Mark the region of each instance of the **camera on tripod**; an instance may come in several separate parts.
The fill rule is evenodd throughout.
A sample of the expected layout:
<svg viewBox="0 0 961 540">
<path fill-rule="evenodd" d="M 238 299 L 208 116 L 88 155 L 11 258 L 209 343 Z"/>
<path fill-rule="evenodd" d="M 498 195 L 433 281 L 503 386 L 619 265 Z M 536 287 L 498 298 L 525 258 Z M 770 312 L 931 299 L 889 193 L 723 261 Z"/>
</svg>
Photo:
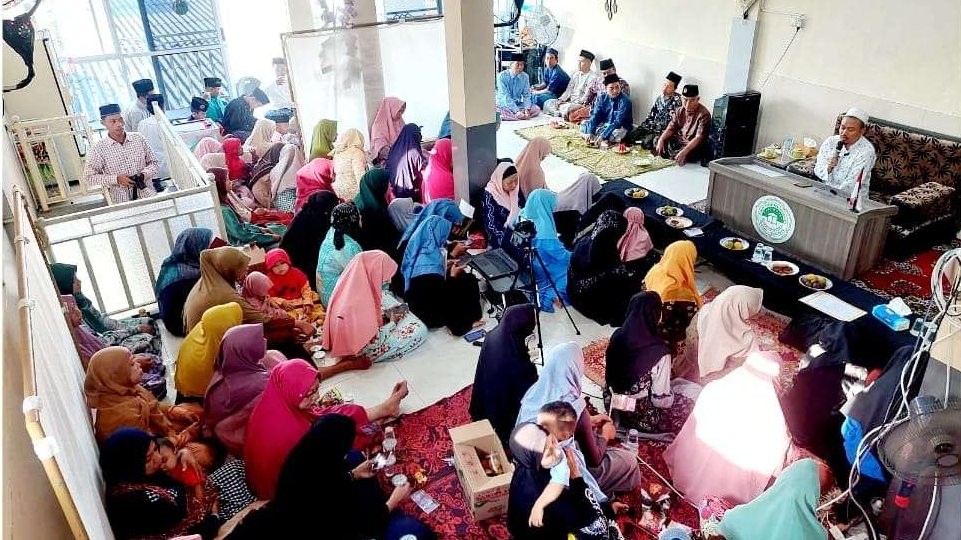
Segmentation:
<svg viewBox="0 0 961 540">
<path fill-rule="evenodd" d="M 523 249 L 530 248 L 533 240 L 537 234 L 536 224 L 530 220 L 519 220 L 514 226 L 510 239 L 511 244 L 518 248 Z"/>
</svg>

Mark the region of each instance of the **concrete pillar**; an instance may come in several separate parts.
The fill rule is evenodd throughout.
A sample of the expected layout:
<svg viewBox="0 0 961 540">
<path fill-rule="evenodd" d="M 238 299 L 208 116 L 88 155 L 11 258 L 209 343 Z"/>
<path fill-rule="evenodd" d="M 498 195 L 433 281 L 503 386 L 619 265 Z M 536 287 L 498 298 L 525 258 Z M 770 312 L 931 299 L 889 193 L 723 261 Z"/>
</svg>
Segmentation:
<svg viewBox="0 0 961 540">
<path fill-rule="evenodd" d="M 496 139 L 493 54 L 494 49 L 493 8 L 492 0 L 449 0 L 444 2 L 444 17 L 449 85 L 451 128 L 453 148 L 453 165 L 456 197 L 470 200 L 477 205 L 496 163 Z"/>
</svg>

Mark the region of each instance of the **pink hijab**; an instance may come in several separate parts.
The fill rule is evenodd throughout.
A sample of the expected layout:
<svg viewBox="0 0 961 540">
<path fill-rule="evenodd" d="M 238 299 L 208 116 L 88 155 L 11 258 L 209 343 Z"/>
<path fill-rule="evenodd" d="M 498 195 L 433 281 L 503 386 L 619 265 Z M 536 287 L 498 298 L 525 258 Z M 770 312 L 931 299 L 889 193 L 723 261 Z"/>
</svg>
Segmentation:
<svg viewBox="0 0 961 540">
<path fill-rule="evenodd" d="M 698 360 L 700 376 L 704 377 L 712 373 L 723 369 L 729 359 L 745 357 L 750 353 L 759 349 L 756 335 L 748 321 L 761 311 L 764 290 L 741 285 L 733 285 L 725 290 L 711 302 L 703 306 L 698 316 L 697 326 L 698 334 Z"/>
<path fill-rule="evenodd" d="M 382 323 L 382 285 L 390 280 L 397 270 L 397 264 L 383 251 L 375 250 L 363 252 L 354 256 L 348 264 L 336 285 L 331 296 L 323 329 L 323 347 L 334 357 L 357 355 L 376 335 Z"/>
<path fill-rule="evenodd" d="M 450 139 L 439 139 L 429 155 L 429 168 L 428 175 L 424 183 L 424 189 L 425 203 L 438 199 L 454 199 L 455 192 L 454 187 L 454 179 L 452 167 L 452 143 Z"/>
<path fill-rule="evenodd" d="M 545 174 L 540 164 L 551 152 L 551 146 L 549 140 L 543 137 L 536 137 L 529 142 L 517 157 L 515 165 L 518 171 L 519 187 L 526 198 L 533 190 L 547 187 Z"/>
<path fill-rule="evenodd" d="M 692 413 L 675 439 L 662 455 L 676 485 L 689 501 L 700 501 L 709 496 L 716 496 L 737 504 L 747 503 L 761 494 L 771 479 L 783 466 L 790 443 L 790 437 L 775 389 L 781 358 L 776 352 L 752 353 L 742 366 L 723 377 L 706 385 L 699 395 Z"/>
<path fill-rule="evenodd" d="M 363 406 L 351 404 L 340 405 L 324 409 L 315 406 L 307 410 L 300 409 L 300 405 L 318 377 L 318 371 L 302 359 L 293 359 L 277 365 L 271 369 L 267 383 L 260 400 L 254 408 L 247 425 L 243 455 L 246 465 L 247 478 L 256 496 L 261 499 L 270 499 L 274 497 L 279 474 L 284 462 L 292 449 L 310 429 L 312 423 L 323 414 L 340 414 L 351 417 L 357 427 L 358 435 L 355 439 L 354 448 L 360 448 L 370 441 L 360 429 L 369 425 L 370 421 Z"/>
<path fill-rule="evenodd" d="M 248 274 L 244 280 L 242 286 L 242 296 L 254 309 L 261 312 L 269 319 L 280 318 L 287 318 L 290 316 L 283 309 L 273 303 L 268 296 L 268 293 L 273 286 L 272 280 L 265 274 L 255 271 Z"/>
<path fill-rule="evenodd" d="M 520 212 L 519 201 L 520 186 L 509 193 L 503 189 L 503 184 L 504 174 L 507 169 L 515 166 L 507 162 L 501 162 L 496 167 L 485 189 L 501 207 L 508 209 L 509 213 L 506 223 L 512 224 Z"/>
<path fill-rule="evenodd" d="M 649 234 L 644 226 L 644 213 L 640 208 L 634 207 L 629 207 L 624 213 L 628 225 L 626 231 L 619 241 L 618 246 L 620 253 L 620 257 L 623 262 L 627 262 L 639 259 L 645 257 L 653 247 L 652 241 Z"/>
<path fill-rule="evenodd" d="M 210 153 L 219 153 L 223 151 L 221 143 L 210 137 L 203 137 L 197 144 L 194 150 L 194 155 L 198 160 Z"/>
<path fill-rule="evenodd" d="M 399 135 L 405 124 L 403 113 L 406 107 L 406 102 L 396 97 L 385 97 L 379 106 L 370 128 L 371 156 L 375 157 L 379 155 L 381 150 L 392 145 Z"/>
<path fill-rule="evenodd" d="M 294 213 L 298 212 L 307 201 L 310 195 L 318 191 L 334 191 L 333 184 L 335 177 L 333 162 L 328 158 L 315 158 L 298 170 L 296 174 L 296 188 L 297 196 L 294 207 Z"/>
<path fill-rule="evenodd" d="M 318 372 L 305 361 L 300 359 L 294 359 L 278 365 L 271 370 L 260 400 L 254 408 L 247 426 L 243 454 L 246 465 L 247 478 L 257 498 L 269 500 L 273 498 L 281 467 L 290 451 L 308 431 L 316 416 L 299 408 L 300 404 L 318 377 Z"/>
</svg>

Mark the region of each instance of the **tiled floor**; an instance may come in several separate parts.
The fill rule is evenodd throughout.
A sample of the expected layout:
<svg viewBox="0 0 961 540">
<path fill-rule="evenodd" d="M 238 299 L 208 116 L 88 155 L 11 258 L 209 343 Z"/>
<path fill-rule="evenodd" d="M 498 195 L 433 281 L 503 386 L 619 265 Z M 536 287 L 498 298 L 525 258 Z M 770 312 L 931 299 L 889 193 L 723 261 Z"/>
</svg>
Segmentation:
<svg viewBox="0 0 961 540">
<path fill-rule="evenodd" d="M 411 354 L 397 360 L 377 364 L 365 371 L 353 371 L 336 376 L 322 383 L 323 390 L 336 387 L 344 393 L 352 395 L 356 403 L 367 406 L 375 405 L 387 397 L 396 381 L 407 380 L 411 393 L 402 406 L 402 413 L 414 412 L 453 394 L 473 382 L 479 349 L 441 329 L 431 331 L 426 343 Z M 673 167 L 629 179 L 636 183 L 683 203 L 705 199 L 707 189 L 707 169 L 696 165 L 687 165 L 681 168 Z M 613 331 L 611 327 L 601 326 L 571 308 L 571 313 L 580 331 L 577 336 L 563 310 L 541 315 L 541 320 L 545 350 L 564 341 L 575 341 L 582 345 L 610 335 Z M 558 191 L 569 185 L 584 170 L 550 154 L 543 163 L 549 187 Z M 497 135 L 499 157 L 515 157 L 525 147 L 526 141 L 514 133 L 516 129 L 549 120 L 537 119 L 531 121 L 504 123 Z M 731 283 L 707 265 L 697 267 L 698 282 L 702 291 L 711 286 L 721 291 Z M 583 382 L 586 393 L 599 397 L 601 390 L 585 378 Z M 175 359 L 180 340 L 165 340 L 165 345 Z M 488 320 L 487 329 L 494 328 L 496 321 Z"/>
</svg>

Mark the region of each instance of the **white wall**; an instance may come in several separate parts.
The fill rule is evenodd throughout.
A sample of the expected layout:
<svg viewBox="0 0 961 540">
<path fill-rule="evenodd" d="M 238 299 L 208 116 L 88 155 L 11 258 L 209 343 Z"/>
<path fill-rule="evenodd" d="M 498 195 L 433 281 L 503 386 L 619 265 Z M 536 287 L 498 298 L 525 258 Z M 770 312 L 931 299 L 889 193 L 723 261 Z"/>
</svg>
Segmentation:
<svg viewBox="0 0 961 540">
<path fill-rule="evenodd" d="M 956 0 L 929 0 L 920 3 L 897 0 L 851 0 L 844 2 L 785 0 L 762 0 L 763 13 L 754 8 L 751 17 L 759 19 L 750 87 L 755 90 L 768 75 L 794 31 L 792 18 L 769 11 L 805 13 L 806 24 L 762 93 L 761 123 L 758 134 L 758 147 L 783 139 L 784 135 L 828 136 L 836 114 L 854 103 L 867 110 L 872 116 L 961 137 L 961 3 Z M 681 4 L 664 0 L 621 2 L 613 21 L 608 21 L 602 4 L 565 0 L 544 0 L 563 28 L 556 45 L 562 52 L 562 66 L 572 69 L 578 50 L 588 48 L 600 58 L 612 56 L 620 74 L 630 82 L 636 118 L 644 117 L 666 73 L 672 70 L 684 75 L 683 84 L 698 83 L 707 108 L 722 91 L 732 17 L 740 16 L 734 0 L 689 0 Z"/>
</svg>

